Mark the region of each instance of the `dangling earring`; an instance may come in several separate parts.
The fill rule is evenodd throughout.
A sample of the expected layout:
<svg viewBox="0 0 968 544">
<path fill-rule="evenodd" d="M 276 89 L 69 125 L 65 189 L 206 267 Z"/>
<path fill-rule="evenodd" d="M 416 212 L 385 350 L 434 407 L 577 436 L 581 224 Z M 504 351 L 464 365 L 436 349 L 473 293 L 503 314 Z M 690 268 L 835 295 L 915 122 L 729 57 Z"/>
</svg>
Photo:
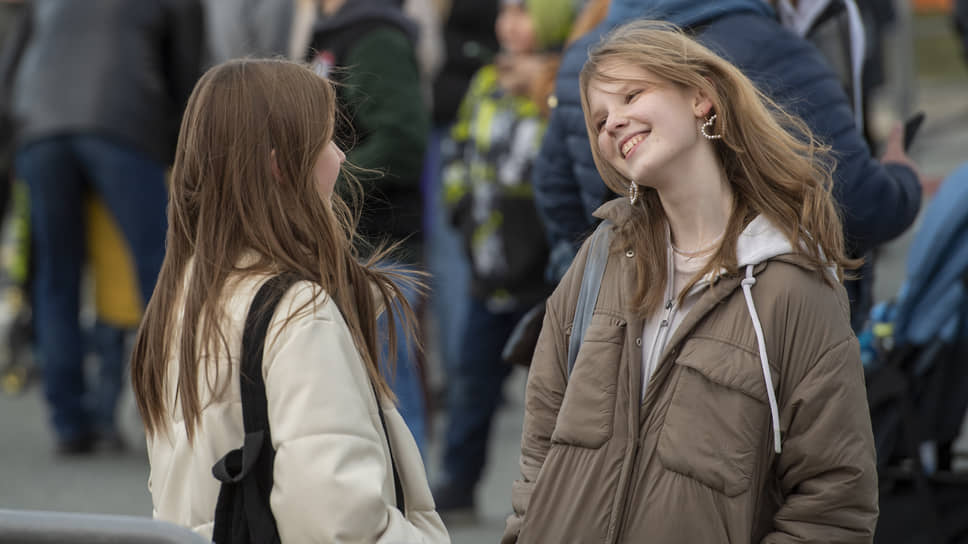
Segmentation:
<svg viewBox="0 0 968 544">
<path fill-rule="evenodd" d="M 705 138 L 709 140 L 721 139 L 723 135 L 719 134 L 711 134 L 710 132 L 713 127 L 714 122 L 717 117 L 716 113 L 712 115 L 706 119 L 705 123 L 701 126 L 700 131 Z"/>
<path fill-rule="evenodd" d="M 630 203 L 633 207 L 637 201 L 638 197 L 638 185 L 632 181 L 629 186 L 628 192 Z"/>
</svg>

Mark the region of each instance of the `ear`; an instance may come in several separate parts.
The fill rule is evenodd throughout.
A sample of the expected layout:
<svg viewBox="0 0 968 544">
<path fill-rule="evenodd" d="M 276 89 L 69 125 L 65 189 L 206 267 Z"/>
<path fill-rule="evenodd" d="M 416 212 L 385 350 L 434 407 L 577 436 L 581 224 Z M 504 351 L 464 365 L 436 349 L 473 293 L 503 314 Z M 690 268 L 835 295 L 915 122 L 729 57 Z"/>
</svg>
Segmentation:
<svg viewBox="0 0 968 544">
<path fill-rule="evenodd" d="M 272 148 L 270 155 L 270 160 L 272 172 L 274 176 L 278 182 L 282 182 L 282 177 L 281 170 L 278 164 L 276 150 Z"/>
<path fill-rule="evenodd" d="M 702 119 L 706 117 L 713 108 L 713 102 L 708 97 L 703 90 L 696 89 L 693 98 L 693 103 L 694 115 L 698 118 Z"/>
</svg>

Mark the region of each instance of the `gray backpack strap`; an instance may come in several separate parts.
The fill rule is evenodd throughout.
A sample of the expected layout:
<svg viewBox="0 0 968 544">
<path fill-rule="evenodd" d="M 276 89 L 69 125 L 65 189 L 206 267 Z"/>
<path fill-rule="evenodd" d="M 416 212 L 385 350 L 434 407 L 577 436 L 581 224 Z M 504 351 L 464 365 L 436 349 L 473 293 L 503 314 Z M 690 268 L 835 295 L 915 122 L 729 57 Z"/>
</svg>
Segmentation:
<svg viewBox="0 0 968 544">
<path fill-rule="evenodd" d="M 604 220 L 591 236 L 590 247 L 585 265 L 574 317 L 571 336 L 569 340 L 567 373 L 570 378 L 585 332 L 591 320 L 592 315 L 598 296 L 608 257 L 611 238 L 612 224 L 609 220 Z"/>
</svg>

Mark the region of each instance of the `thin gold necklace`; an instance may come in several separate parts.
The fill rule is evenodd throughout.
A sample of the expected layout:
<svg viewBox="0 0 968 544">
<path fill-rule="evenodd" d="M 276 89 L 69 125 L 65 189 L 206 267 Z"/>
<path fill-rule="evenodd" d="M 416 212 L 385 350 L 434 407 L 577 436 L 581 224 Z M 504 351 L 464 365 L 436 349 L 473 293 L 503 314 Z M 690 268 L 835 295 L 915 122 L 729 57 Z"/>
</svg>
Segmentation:
<svg viewBox="0 0 968 544">
<path fill-rule="evenodd" d="M 712 241 L 711 244 L 703 248 L 693 251 L 683 251 L 670 241 L 670 244 L 674 252 L 684 257 L 692 258 L 704 255 L 712 252 L 718 245 L 723 235 L 721 233 L 717 238 Z"/>
</svg>

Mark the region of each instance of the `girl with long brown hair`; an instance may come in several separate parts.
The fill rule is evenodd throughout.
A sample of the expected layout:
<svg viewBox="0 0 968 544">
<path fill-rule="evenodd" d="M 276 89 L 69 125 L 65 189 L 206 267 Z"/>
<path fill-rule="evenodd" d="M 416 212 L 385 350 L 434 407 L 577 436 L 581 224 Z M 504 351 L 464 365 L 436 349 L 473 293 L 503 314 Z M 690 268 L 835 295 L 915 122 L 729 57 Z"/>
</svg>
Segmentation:
<svg viewBox="0 0 968 544">
<path fill-rule="evenodd" d="M 157 287 L 148 305 L 132 359 L 132 382 L 146 428 L 151 471 L 149 482 L 156 516 L 211 536 L 219 485 L 211 469 L 218 459 L 241 444 L 244 436 L 239 384 L 239 365 L 244 321 L 254 295 L 268 279 L 286 273 L 300 278 L 283 296 L 269 324 L 261 360 L 269 425 L 275 457 L 269 501 L 282 542 L 376 541 L 445 542 L 449 539 L 436 513 L 416 444 L 393 405 L 392 394 L 378 366 L 377 315 L 382 309 L 412 323 L 413 315 L 397 288 L 407 277 L 360 263 L 354 249 L 352 219 L 347 207 L 333 190 L 345 156 L 332 140 L 336 103 L 333 85 L 302 65 L 279 60 L 236 60 L 211 68 L 196 85 L 183 119 L 171 178 L 167 251 Z M 399 471 L 406 508 L 395 499 L 395 468 Z M 387 423 L 385 433 L 380 420 L 381 409 Z"/>
<path fill-rule="evenodd" d="M 596 211 L 610 236 L 598 295 L 580 316 L 575 312 L 590 251 L 588 241 L 551 298 L 529 377 L 521 457 L 522 478 L 513 485 L 514 515 L 510 516 L 504 542 L 870 542 L 877 516 L 875 454 L 858 347 L 849 324 L 847 302 L 841 283 L 845 270 L 857 265 L 845 256 L 840 216 L 831 195 L 832 158 L 801 121 L 761 94 L 737 68 L 668 23 L 640 21 L 618 28 L 591 52 L 580 78 L 582 104 L 596 166 L 610 189 L 621 196 Z M 572 367 L 567 356 L 572 335 L 583 338 Z"/>
</svg>

